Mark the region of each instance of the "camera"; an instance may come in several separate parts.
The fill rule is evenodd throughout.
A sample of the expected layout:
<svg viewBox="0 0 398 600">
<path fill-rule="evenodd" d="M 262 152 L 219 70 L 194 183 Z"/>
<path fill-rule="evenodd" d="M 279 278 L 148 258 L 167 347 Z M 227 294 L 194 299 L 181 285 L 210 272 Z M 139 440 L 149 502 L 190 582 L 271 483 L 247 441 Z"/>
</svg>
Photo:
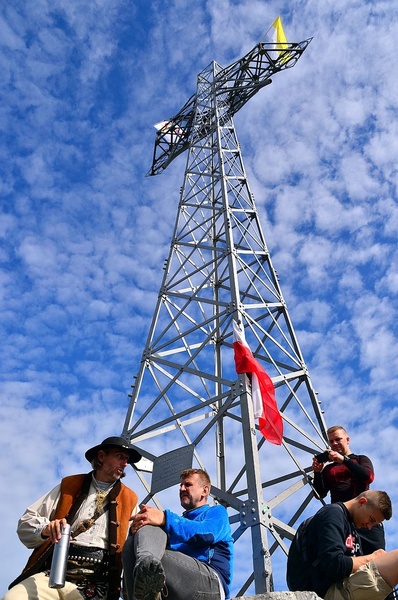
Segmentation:
<svg viewBox="0 0 398 600">
<path fill-rule="evenodd" d="M 316 460 L 320 463 L 324 463 L 328 461 L 329 459 L 329 451 L 326 451 L 317 455 L 316 456 Z"/>
</svg>

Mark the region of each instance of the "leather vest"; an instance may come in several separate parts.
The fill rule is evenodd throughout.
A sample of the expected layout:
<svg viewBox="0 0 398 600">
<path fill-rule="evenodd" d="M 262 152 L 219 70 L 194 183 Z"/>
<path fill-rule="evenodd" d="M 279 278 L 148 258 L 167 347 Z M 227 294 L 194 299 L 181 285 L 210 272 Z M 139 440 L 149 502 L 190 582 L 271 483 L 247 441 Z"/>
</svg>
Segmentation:
<svg viewBox="0 0 398 600">
<path fill-rule="evenodd" d="M 121 551 L 128 532 L 130 516 L 138 501 L 137 495 L 118 480 L 109 493 L 108 527 L 109 571 L 109 581 L 108 600 L 116 600 L 120 597 L 122 564 Z M 92 478 L 92 472 L 85 474 L 66 476 L 61 482 L 61 495 L 53 519 L 59 519 L 65 517 L 70 524 L 88 494 Z M 10 584 L 9 589 L 29 577 L 41 571 L 45 563 L 52 557 L 53 545 L 49 539 L 34 550 L 20 576 Z"/>
</svg>

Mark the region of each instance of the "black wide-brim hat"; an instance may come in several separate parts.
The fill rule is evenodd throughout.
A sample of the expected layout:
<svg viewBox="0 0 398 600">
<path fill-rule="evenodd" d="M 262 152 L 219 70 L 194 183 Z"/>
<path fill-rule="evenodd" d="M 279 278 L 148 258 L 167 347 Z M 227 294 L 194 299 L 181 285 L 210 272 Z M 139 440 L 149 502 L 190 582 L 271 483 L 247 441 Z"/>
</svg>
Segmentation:
<svg viewBox="0 0 398 600">
<path fill-rule="evenodd" d="M 107 437 L 102 443 L 87 450 L 85 454 L 86 459 L 90 462 L 94 459 L 97 454 L 99 450 L 104 449 L 115 448 L 119 448 L 126 452 L 129 456 L 128 464 L 137 463 L 142 457 L 140 453 L 136 449 L 131 447 L 125 439 L 121 437 Z"/>
</svg>

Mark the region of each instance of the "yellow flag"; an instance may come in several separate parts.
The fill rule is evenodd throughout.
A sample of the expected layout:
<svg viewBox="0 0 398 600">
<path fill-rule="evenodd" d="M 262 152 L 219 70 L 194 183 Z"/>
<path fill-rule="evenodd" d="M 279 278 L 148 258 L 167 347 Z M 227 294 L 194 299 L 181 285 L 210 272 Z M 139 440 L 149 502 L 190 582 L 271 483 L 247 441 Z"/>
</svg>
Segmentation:
<svg viewBox="0 0 398 600">
<path fill-rule="evenodd" d="M 278 44 L 277 50 L 278 49 L 281 51 L 287 48 L 287 41 L 285 33 L 283 29 L 282 22 L 280 16 L 277 17 L 277 18 L 272 25 L 272 26 L 274 33 L 273 39 L 274 43 Z"/>
</svg>

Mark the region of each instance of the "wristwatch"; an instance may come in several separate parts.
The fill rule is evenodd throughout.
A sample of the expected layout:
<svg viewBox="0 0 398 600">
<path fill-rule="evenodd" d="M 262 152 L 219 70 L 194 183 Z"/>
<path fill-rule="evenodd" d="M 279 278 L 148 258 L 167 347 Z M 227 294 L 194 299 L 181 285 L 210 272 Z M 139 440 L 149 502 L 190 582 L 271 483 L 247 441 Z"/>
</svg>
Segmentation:
<svg viewBox="0 0 398 600">
<path fill-rule="evenodd" d="M 350 460 L 349 456 L 345 455 L 344 458 L 344 462 L 349 462 Z"/>
</svg>

